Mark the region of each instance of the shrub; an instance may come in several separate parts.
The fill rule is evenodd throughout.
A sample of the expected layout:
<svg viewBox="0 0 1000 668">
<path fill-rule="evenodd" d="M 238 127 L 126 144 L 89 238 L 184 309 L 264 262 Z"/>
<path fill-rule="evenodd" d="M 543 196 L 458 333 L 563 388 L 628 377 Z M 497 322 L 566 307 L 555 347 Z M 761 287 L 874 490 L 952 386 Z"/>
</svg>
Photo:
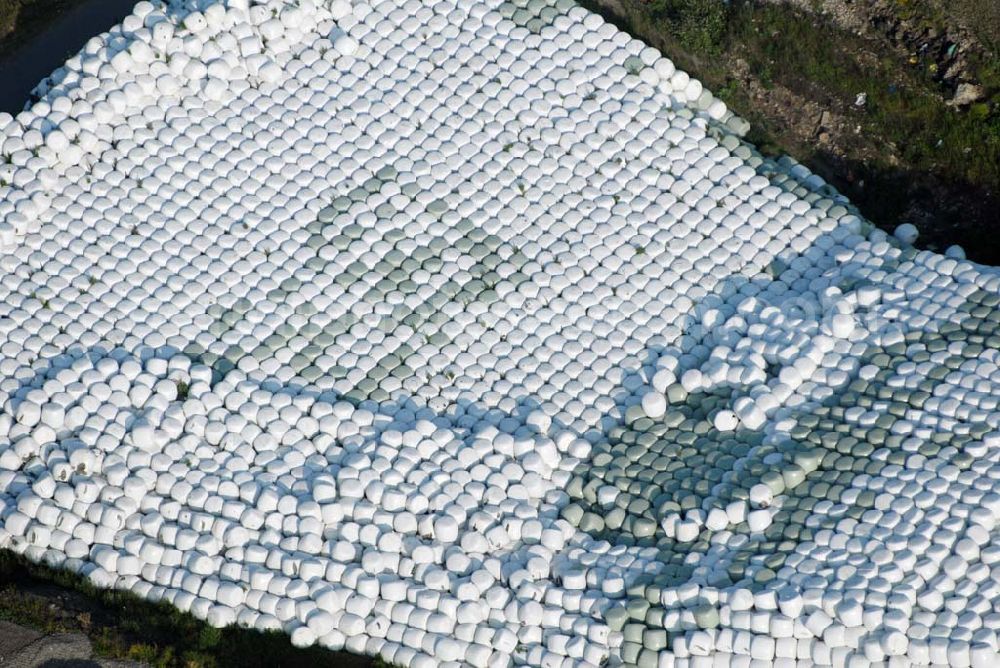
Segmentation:
<svg viewBox="0 0 1000 668">
<path fill-rule="evenodd" d="M 729 5 L 719 0 L 653 0 L 649 4 L 649 11 L 656 18 L 662 21 L 681 45 L 700 53 L 719 53 L 723 47 L 727 24 L 727 14 Z"/>
</svg>

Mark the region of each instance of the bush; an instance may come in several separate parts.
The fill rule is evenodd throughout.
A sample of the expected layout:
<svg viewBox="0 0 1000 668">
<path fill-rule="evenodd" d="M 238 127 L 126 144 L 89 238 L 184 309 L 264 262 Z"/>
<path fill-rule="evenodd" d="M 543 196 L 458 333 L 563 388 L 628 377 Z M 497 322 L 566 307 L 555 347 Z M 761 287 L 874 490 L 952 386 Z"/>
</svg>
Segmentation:
<svg viewBox="0 0 1000 668">
<path fill-rule="evenodd" d="M 719 0 L 652 0 L 649 4 L 649 11 L 656 18 L 663 22 L 674 37 L 681 45 L 699 53 L 711 54 L 720 52 L 724 45 L 724 38 L 727 27 L 727 14 L 729 5 Z"/>
</svg>

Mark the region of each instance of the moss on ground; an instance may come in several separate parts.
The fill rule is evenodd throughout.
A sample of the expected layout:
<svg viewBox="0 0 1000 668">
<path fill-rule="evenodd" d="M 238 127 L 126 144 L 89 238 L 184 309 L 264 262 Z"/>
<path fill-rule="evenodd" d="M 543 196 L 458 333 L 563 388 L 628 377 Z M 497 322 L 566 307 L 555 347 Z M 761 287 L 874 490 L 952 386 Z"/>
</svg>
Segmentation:
<svg viewBox="0 0 1000 668">
<path fill-rule="evenodd" d="M 716 0 L 652 0 L 646 5 L 652 20 L 669 27 L 670 31 L 683 46 L 697 53 L 707 55 L 721 52 L 724 44 L 722 38 L 725 34 L 730 10 L 727 4 Z"/>
<path fill-rule="evenodd" d="M 988 99 L 962 111 L 948 106 L 938 83 L 925 69 L 912 67 L 897 54 L 884 49 L 877 60 L 859 57 L 872 52 L 871 41 L 838 27 L 825 18 L 780 4 L 749 2 L 728 4 L 699 0 L 689 4 L 678 0 L 655 0 L 647 6 L 648 17 L 644 30 L 655 30 L 691 53 L 686 65 L 740 112 L 744 102 L 723 64 L 710 57 L 721 50 L 742 57 L 763 83 L 777 83 L 833 105 L 865 92 L 867 99 L 857 118 L 864 132 L 892 141 L 907 164 L 916 169 L 937 170 L 974 184 L 1000 186 L 1000 61 L 983 57 L 973 62 L 976 77 L 986 87 Z M 763 137 L 765 144 L 775 140 L 780 147 L 780 137 Z M 904 2 L 914 12 L 918 2 Z M 704 8 L 705 3 L 716 6 L 714 13 Z"/>
<path fill-rule="evenodd" d="M 0 621 L 5 621 L 28 627 L 46 633 L 56 633 L 69 631 L 73 628 L 65 622 L 55 609 L 48 605 L 41 599 L 36 597 L 22 596 L 14 585 L 0 586 Z"/>
</svg>

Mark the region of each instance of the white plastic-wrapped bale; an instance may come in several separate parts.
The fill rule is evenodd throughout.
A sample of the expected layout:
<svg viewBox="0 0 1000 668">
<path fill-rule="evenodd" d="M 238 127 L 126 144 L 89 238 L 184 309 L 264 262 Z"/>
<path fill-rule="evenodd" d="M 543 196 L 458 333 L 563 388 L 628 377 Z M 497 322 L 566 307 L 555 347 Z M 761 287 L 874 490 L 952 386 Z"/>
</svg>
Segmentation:
<svg viewBox="0 0 1000 668">
<path fill-rule="evenodd" d="M 943 256 L 914 249 L 916 229 L 878 232 L 820 178 L 789 159 L 766 159 L 741 139 L 748 125 L 665 57 L 568 0 L 229 0 L 138 4 L 123 24 L 92 40 L 38 88 L 39 100 L 17 116 L 0 115 L 0 547 L 185 610 L 210 623 L 285 631 L 293 643 L 366 653 L 403 666 L 726 666 L 997 665 L 998 396 L 1000 277 L 953 246 Z"/>
</svg>

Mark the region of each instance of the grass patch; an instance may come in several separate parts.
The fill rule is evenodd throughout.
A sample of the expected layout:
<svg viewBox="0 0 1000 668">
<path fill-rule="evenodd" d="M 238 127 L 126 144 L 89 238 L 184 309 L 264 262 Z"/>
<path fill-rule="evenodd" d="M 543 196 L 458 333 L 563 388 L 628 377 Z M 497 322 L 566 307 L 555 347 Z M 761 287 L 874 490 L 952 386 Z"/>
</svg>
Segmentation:
<svg viewBox="0 0 1000 668">
<path fill-rule="evenodd" d="M 0 0 L 0 37 L 4 37 L 14 30 L 20 10 L 20 0 Z"/>
<path fill-rule="evenodd" d="M 652 0 L 646 5 L 651 20 L 669 27 L 670 34 L 684 47 L 704 55 L 718 54 L 723 48 L 729 10 L 728 4 L 717 0 Z"/>
<path fill-rule="evenodd" d="M 925 30 L 936 30 L 940 32 L 950 23 L 954 23 L 971 32 L 987 49 L 995 51 L 1000 48 L 1000 4 L 992 0 L 895 0 L 895 11 L 901 17 L 911 21 Z"/>
</svg>

